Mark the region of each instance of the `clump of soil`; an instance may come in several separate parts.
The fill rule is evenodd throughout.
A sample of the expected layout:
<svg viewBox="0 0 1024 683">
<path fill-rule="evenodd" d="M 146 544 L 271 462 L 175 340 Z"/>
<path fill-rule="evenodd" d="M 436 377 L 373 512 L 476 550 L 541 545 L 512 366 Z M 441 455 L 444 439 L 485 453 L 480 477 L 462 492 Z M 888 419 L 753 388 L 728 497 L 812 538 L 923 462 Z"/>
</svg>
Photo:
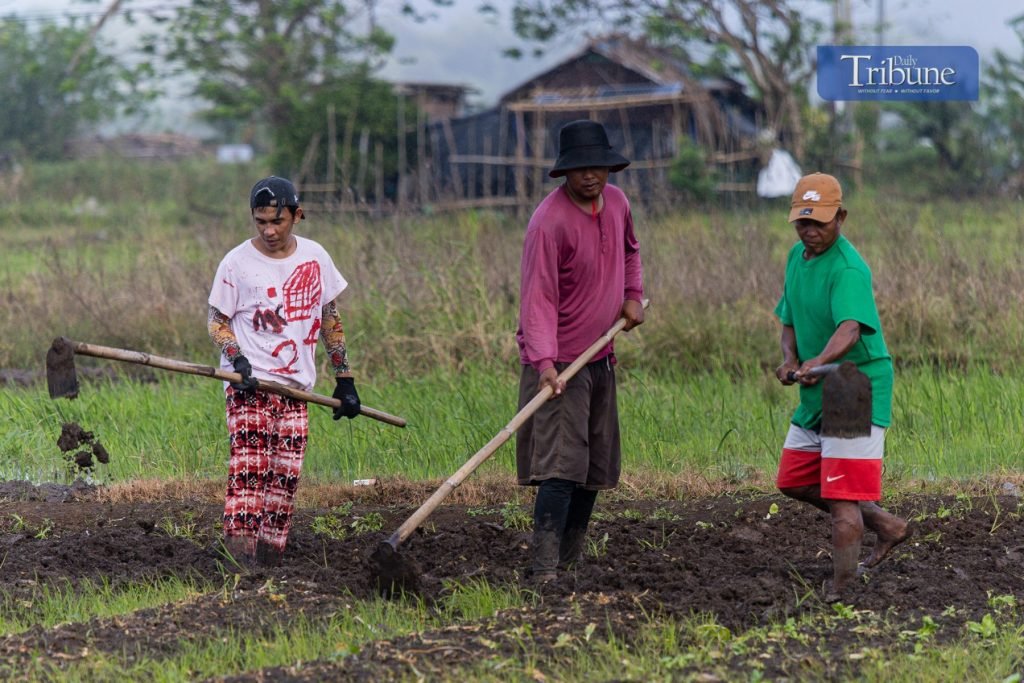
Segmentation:
<svg viewBox="0 0 1024 683">
<path fill-rule="evenodd" d="M 80 470 L 91 470 L 94 466 L 93 457 L 101 464 L 109 463 L 109 453 L 101 443 L 97 440 L 92 432 L 86 431 L 75 422 L 67 422 L 62 425 L 61 433 L 57 441 L 57 445 L 68 462 L 69 467 L 75 466 Z"/>
<path fill-rule="evenodd" d="M 97 441 L 92 444 L 92 453 L 100 464 L 109 464 L 109 454 L 103 445 Z"/>
</svg>

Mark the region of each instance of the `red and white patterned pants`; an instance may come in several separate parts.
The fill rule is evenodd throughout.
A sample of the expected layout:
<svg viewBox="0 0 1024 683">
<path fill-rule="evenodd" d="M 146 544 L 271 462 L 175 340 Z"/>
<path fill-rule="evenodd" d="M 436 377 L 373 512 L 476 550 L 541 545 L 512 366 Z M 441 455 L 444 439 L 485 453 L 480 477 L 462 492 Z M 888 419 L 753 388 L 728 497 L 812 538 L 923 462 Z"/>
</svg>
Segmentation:
<svg viewBox="0 0 1024 683">
<path fill-rule="evenodd" d="M 261 391 L 237 392 L 228 386 L 226 397 L 227 424 L 230 437 L 230 462 L 223 522 L 224 536 L 244 538 L 252 545 L 246 550 L 253 555 L 257 541 L 268 543 L 280 552 L 284 550 L 290 528 L 294 505 L 293 501 L 301 470 L 308 436 L 308 414 L 305 402 Z"/>
</svg>

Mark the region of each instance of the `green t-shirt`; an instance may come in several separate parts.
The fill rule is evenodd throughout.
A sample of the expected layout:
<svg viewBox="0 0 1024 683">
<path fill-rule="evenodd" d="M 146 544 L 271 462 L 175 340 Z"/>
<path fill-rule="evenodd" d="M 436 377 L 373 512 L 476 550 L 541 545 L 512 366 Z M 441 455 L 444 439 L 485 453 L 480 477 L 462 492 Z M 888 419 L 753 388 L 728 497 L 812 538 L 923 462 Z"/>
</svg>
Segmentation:
<svg viewBox="0 0 1024 683">
<path fill-rule="evenodd" d="M 783 293 L 774 312 L 783 324 L 794 327 L 798 354 L 801 361 L 815 357 L 823 350 L 839 325 L 847 320 L 854 320 L 861 324 L 861 338 L 839 362 L 850 360 L 870 378 L 872 386 L 872 423 L 882 427 L 890 426 L 893 379 L 893 365 L 884 338 L 873 294 L 870 269 L 851 243 L 843 235 L 824 253 L 810 260 L 803 259 L 804 246 L 800 241 L 792 248 L 788 256 Z M 800 386 L 800 404 L 792 418 L 792 423 L 807 429 L 816 429 L 820 427 L 822 382 L 810 387 Z"/>
</svg>

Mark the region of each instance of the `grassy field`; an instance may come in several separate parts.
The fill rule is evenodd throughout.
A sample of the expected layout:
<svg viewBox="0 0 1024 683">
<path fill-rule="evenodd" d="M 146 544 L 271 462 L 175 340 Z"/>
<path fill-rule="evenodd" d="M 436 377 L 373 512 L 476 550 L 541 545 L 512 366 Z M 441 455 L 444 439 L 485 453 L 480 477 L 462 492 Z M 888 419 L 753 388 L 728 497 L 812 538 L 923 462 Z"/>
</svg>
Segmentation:
<svg viewBox="0 0 1024 683">
<path fill-rule="evenodd" d="M 265 172 L 252 167 L 125 165 L 104 161 L 27 169 L 0 218 L 6 241 L 1 261 L 0 366 L 36 374 L 35 385 L 0 387 L 0 479 L 67 482 L 74 476 L 55 445 L 62 422 L 73 421 L 94 432 L 112 456 L 91 475 L 99 483 L 219 481 L 226 475 L 227 443 L 220 383 L 156 371 L 158 381 L 85 379 L 77 401 L 49 400 L 41 380 L 44 352 L 57 334 L 211 365 L 217 358 L 205 330 L 208 285 L 221 255 L 250 234 L 245 201 L 250 183 Z M 300 231 L 326 245 L 351 285 L 341 304 L 362 402 L 409 419 L 405 431 L 363 418 L 333 422 L 327 409 L 311 406 L 311 438 L 303 475 L 306 486 L 367 478 L 438 479 L 449 475 L 503 427 L 514 414 L 517 362 L 514 341 L 523 219 L 498 214 L 470 213 L 381 220 L 313 215 Z M 871 263 L 883 325 L 897 365 L 893 428 L 887 440 L 885 484 L 889 496 L 925 488 L 947 494 L 976 484 L 998 492 L 1003 481 L 1020 484 L 1024 460 L 1024 363 L 1017 347 L 1024 334 L 1024 270 L 1014 247 L 1024 241 L 1024 202 L 1013 201 L 909 203 L 876 191 L 850 192 L 845 232 Z M 637 217 L 651 303 L 647 324 L 617 341 L 626 475 L 705 483 L 708 491 L 767 491 L 797 393 L 776 383 L 771 372 L 779 360 L 777 323 L 771 314 L 782 283 L 785 254 L 795 238 L 779 202 Z M 836 633 L 854 645 L 861 635 L 891 631 L 899 652 L 871 646 L 846 651 L 864 681 L 977 680 L 1021 682 L 1024 622 L 1016 602 L 994 595 L 988 620 L 970 614 L 963 629 L 936 641 L 931 624 L 824 608 L 799 620 L 733 633 L 702 613 L 687 619 L 647 613 L 625 637 L 608 623 L 572 631 L 551 651 L 536 651 L 526 631 L 507 631 L 514 648 L 451 671 L 450 680 L 537 680 L 541 668 L 551 680 L 691 680 L 695 667 L 717 681 L 740 669 L 755 681 L 759 652 L 790 652 L 802 680 L 817 680 Z M 234 630 L 180 644 L 171 658 L 140 658 L 99 655 L 54 669 L 37 662 L 21 672 L 27 680 L 192 680 L 305 661 L 344 659 L 369 643 L 439 629 L 467 627 L 536 608 L 538 595 L 514 587 L 454 582 L 441 602 L 350 600 L 327 622 L 292 623 L 254 638 Z M 100 583 L 73 587 L 42 582 L 31 601 L 0 593 L 0 631 L 8 636 L 65 623 L 88 625 L 202 598 L 231 603 L 238 578 L 227 572 L 211 584 L 172 579 L 115 590 Z M 479 473 L 485 478 L 512 478 L 512 448 L 506 445 Z M 51 533 L 4 518 L 5 531 L 21 536 Z M 670 489 L 634 487 L 620 495 L 657 496 Z M 78 358 L 80 368 L 110 369 L 112 362 Z M 272 580 L 259 594 L 277 596 Z"/>
<path fill-rule="evenodd" d="M 38 367 L 50 339 L 58 334 L 208 363 L 216 358 L 205 328 L 208 287 L 222 254 L 251 234 L 245 202 L 249 182 L 238 169 L 143 166 L 135 174 L 99 167 L 95 178 L 72 167 L 56 178 L 34 170 L 3 218 L 8 241 L 0 262 L 0 285 L 8 294 L 0 319 L 6 333 L 0 341 L 0 367 Z M 355 371 L 371 378 L 417 376 L 440 368 L 459 372 L 467 363 L 504 369 L 513 360 L 519 279 L 518 267 L 525 219 L 498 214 L 468 213 L 371 221 L 363 217 L 312 215 L 300 231 L 325 245 L 352 286 L 341 298 Z M 843 229 L 873 266 L 878 303 L 889 344 L 898 365 L 964 369 L 980 365 L 1001 372 L 1017 372 L 1023 366 L 1014 341 L 1024 335 L 1024 274 L 1012 248 L 1024 238 L 1022 202 L 994 199 L 975 204 L 938 199 L 932 204 L 910 203 L 865 192 L 849 192 L 850 216 Z M 754 208 L 684 210 L 673 216 L 636 216 L 652 307 L 649 320 L 630 342 L 635 366 L 669 374 L 720 369 L 736 372 L 778 364 L 778 328 L 772 312 L 781 288 L 785 254 L 796 239 L 782 204 L 769 202 Z M 67 191 L 72 202 L 53 202 L 57 191 Z"/>
<path fill-rule="evenodd" d="M 171 376 L 158 383 L 84 381 L 79 399 L 52 401 L 43 387 L 0 390 L 0 470 L 5 478 L 24 478 L 36 481 L 64 480 L 69 475 L 56 443 L 63 423 L 70 420 L 93 432 L 111 454 L 111 463 L 97 467 L 98 481 L 121 482 L 139 478 L 221 478 L 227 463 L 227 442 L 221 383 L 203 378 Z M 783 388 L 768 373 L 752 367 L 749 373 L 659 373 L 626 367 L 619 377 L 625 472 L 694 477 L 734 485 L 760 485 L 770 481 L 796 398 L 796 390 Z M 327 409 L 311 406 L 311 436 L 304 471 L 306 481 L 340 482 L 377 477 L 432 479 L 448 476 L 502 428 L 515 413 L 516 370 L 469 367 L 458 373 L 446 371 L 360 386 L 365 404 L 406 418 L 410 425 L 403 430 L 365 418 L 333 422 Z M 920 368 L 900 370 L 895 394 L 894 425 L 887 442 L 886 477 L 893 484 L 992 477 L 1020 471 L 1024 448 L 1024 377 L 981 370 L 951 373 Z M 513 448 L 507 445 L 481 471 L 513 476 Z M 619 344 L 624 360 L 630 357 L 628 340 Z"/>
<path fill-rule="evenodd" d="M 349 479 L 402 474 L 412 478 L 445 476 L 511 418 L 516 380 L 515 331 L 522 221 L 511 216 L 468 212 L 455 215 L 375 221 L 314 215 L 299 227 L 327 247 L 352 285 L 342 300 L 351 356 L 366 404 L 410 419 L 406 432 L 365 421 L 334 424 L 317 407 L 306 474 L 313 479 Z M 208 283 L 222 254 L 250 234 L 244 200 L 254 169 L 197 165 L 96 164 L 30 168 L 5 219 L 9 243 L 0 262 L 0 283 L 9 294 L 1 313 L 0 366 L 40 371 L 49 340 L 60 335 L 214 365 L 217 355 L 204 330 Z M 713 209 L 637 219 L 652 304 L 647 324 L 621 339 L 624 431 L 630 467 L 740 481 L 770 472 L 795 398 L 769 377 L 778 360 L 778 326 L 771 313 L 780 289 L 784 255 L 795 239 L 781 204 L 768 203 L 760 208 Z M 1009 244 L 1024 239 L 1021 201 L 919 204 L 886 199 L 867 191 L 849 193 L 850 216 L 844 229 L 873 265 L 878 303 L 899 373 L 887 473 L 893 480 L 963 478 L 1019 469 L 1023 367 L 1015 342 L 1024 334 L 1024 271 Z M 38 389 L 1 391 L 0 466 L 5 474 L 40 479 L 52 472 L 55 434 L 65 417 L 95 431 L 116 456 L 105 476 L 116 481 L 147 474 L 215 476 L 224 462 L 225 440 L 217 383 L 158 372 L 157 385 L 89 383 L 77 403 L 50 404 Z M 109 370 L 117 363 L 78 358 L 78 365 Z M 61 193 L 74 198 L 67 203 L 50 200 Z M 507 472 L 508 456 L 492 466 Z"/>
<path fill-rule="evenodd" d="M 473 665 L 452 668 L 447 679 L 496 682 L 550 680 L 571 681 L 616 680 L 637 681 L 719 680 L 717 672 L 728 672 L 729 661 L 747 662 L 750 673 L 744 680 L 758 681 L 757 653 L 783 647 L 805 653 L 799 680 L 822 680 L 827 668 L 814 657 L 815 649 L 829 649 L 829 635 L 840 629 L 883 629 L 885 621 L 841 607 L 822 615 L 736 633 L 701 614 L 682 621 L 651 614 L 635 625 L 636 633 L 627 642 L 606 625 L 592 622 L 561 639 L 554 656 L 530 646 L 525 628 L 515 657 L 499 651 Z M 18 678 L 28 681 L 145 680 L 169 682 L 215 678 L 270 667 L 284 667 L 297 662 L 336 661 L 358 654 L 362 648 L 383 638 L 396 639 L 460 623 L 478 623 L 536 605 L 538 598 L 532 591 L 496 590 L 481 582 L 453 585 L 446 599 L 429 607 L 421 601 L 353 601 L 326 623 L 299 621 L 255 637 L 239 633 L 213 640 L 197 639 L 184 645 L 174 658 L 137 657 L 127 660 L 100 654 L 57 671 L 36 663 L 23 669 Z M 905 639 L 921 645 L 913 655 L 893 658 L 884 648 L 866 647 L 855 655 L 864 662 L 858 680 L 866 682 L 941 681 L 993 681 L 999 683 L 1020 683 L 1020 674 L 1003 675 L 1021 664 L 1020 648 L 1024 641 L 1024 627 L 1013 624 L 1013 610 L 1003 609 L 984 623 L 976 622 L 951 643 L 928 645 L 935 632 L 926 620 L 919 629 L 906 631 Z M 102 607 L 96 603 L 96 614 L 118 614 L 118 606 Z M 403 680 L 424 680 L 423 676 L 411 675 Z M 705 672 L 694 677 L 693 668 Z"/>
</svg>

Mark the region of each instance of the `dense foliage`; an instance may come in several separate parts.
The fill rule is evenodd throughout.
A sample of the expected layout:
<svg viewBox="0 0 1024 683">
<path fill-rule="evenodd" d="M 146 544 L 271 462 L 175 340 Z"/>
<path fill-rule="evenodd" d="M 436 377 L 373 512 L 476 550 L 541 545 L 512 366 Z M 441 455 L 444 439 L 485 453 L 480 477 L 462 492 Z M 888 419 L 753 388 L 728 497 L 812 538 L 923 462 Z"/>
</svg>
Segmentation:
<svg viewBox="0 0 1024 683">
<path fill-rule="evenodd" d="M 280 4 L 249 0 L 197 0 L 178 9 L 165 32 L 147 37 L 152 50 L 179 70 L 196 78 L 195 94 L 210 105 L 203 112 L 204 118 L 220 127 L 228 136 L 255 143 L 273 154 L 273 165 L 278 172 L 292 174 L 299 166 L 308 147 L 322 139 L 328 127 L 328 105 L 333 104 L 337 120 L 343 123 L 354 117 L 359 122 L 391 122 L 389 129 L 373 131 L 393 150 L 395 143 L 394 115 L 384 116 L 382 111 L 395 111 L 395 96 L 387 85 L 371 80 L 370 75 L 393 45 L 393 37 L 373 21 L 373 3 L 357 3 L 340 0 L 300 0 Z M 320 172 L 324 175 L 326 161 L 320 161 Z"/>
<path fill-rule="evenodd" d="M 144 96 L 138 85 L 148 70 L 145 66 L 127 67 L 101 45 L 93 43 L 88 30 L 49 21 L 30 26 L 13 17 L 0 19 L 0 81 L 5 89 L 0 117 L 0 155 L 15 160 L 27 158 L 50 160 L 61 158 L 70 139 L 86 131 L 88 126 L 143 102 Z"/>
</svg>

